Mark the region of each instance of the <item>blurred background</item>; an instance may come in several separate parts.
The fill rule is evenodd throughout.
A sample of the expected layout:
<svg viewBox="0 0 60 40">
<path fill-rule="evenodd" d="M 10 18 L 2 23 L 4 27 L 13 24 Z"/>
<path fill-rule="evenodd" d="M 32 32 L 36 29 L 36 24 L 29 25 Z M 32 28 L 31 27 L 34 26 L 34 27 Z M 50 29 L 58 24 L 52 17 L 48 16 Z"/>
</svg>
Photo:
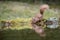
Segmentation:
<svg viewBox="0 0 60 40">
<path fill-rule="evenodd" d="M 47 36 L 45 38 L 41 38 L 37 33 L 36 34 L 34 30 L 32 30 L 32 27 L 30 23 L 31 23 L 32 16 L 33 17 L 35 17 L 33 16 L 37 14 L 35 13 L 39 13 L 39 9 L 40 5 L 44 4 L 48 4 L 52 10 L 53 11 L 58 14 L 57 15 L 59 18 L 60 14 L 60 0 L 0 0 L 0 40 L 60 40 L 60 28 L 55 29 L 51 31 L 49 28 L 45 28 L 45 29 Z M 52 15 L 52 14 L 51 13 L 51 15 Z M 55 14 L 55 16 L 56 16 L 56 15 Z M 47 15 L 47 17 L 48 17 L 48 16 Z"/>
</svg>

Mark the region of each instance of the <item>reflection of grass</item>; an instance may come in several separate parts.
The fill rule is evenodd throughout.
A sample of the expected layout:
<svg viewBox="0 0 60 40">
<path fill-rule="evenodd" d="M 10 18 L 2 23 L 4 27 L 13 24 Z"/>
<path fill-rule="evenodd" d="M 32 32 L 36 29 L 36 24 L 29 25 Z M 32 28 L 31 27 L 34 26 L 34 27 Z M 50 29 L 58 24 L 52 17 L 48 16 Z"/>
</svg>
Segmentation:
<svg viewBox="0 0 60 40">
<path fill-rule="evenodd" d="M 36 34 L 33 30 L 29 29 L 16 30 L 9 30 L 11 29 L 3 31 L 3 37 L 4 39 L 2 40 L 37 40 L 38 39 L 39 40 L 40 39 L 39 35 Z M 36 38 L 36 36 L 37 36 L 37 37 Z M 8 37 L 8 38 L 7 39 L 7 37 Z"/>
<path fill-rule="evenodd" d="M 29 29 L 25 28 L 27 29 L 15 30 L 17 29 L 13 30 L 9 29 L 2 31 L 2 36 L 3 40 L 59 40 L 60 38 L 60 34 L 59 36 L 60 32 L 58 31 L 59 29 L 51 31 L 50 29 L 46 29 L 46 32 L 47 36 L 43 38 L 41 37 L 31 29 Z M 1 33 L 1 32 L 0 31 L 0 33 Z"/>
</svg>

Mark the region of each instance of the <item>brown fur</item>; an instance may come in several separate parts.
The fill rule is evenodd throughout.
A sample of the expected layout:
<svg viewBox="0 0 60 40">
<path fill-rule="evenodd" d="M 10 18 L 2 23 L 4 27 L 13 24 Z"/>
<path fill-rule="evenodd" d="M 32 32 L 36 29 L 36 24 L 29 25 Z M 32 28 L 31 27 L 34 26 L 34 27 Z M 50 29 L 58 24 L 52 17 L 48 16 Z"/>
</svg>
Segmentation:
<svg viewBox="0 0 60 40">
<path fill-rule="evenodd" d="M 43 20 L 43 14 L 45 9 L 48 9 L 48 5 L 42 5 L 40 9 L 40 13 L 39 13 L 35 16 L 32 18 L 32 22 L 31 22 L 33 30 L 35 30 L 36 34 L 37 33 L 42 37 L 44 37 L 46 35 L 43 28 L 42 27 L 43 24 L 42 22 L 41 21 Z M 39 23 L 40 21 L 40 24 L 42 24 L 42 25 L 38 25 L 36 24 Z"/>
</svg>

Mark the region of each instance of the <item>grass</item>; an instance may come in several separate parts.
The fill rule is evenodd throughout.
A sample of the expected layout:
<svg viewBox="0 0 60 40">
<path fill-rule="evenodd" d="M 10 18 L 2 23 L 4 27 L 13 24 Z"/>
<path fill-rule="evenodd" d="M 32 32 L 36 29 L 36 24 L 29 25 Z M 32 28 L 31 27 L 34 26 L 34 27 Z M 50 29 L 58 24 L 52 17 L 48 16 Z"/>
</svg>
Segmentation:
<svg viewBox="0 0 60 40">
<path fill-rule="evenodd" d="M 16 21 L 17 18 L 18 21 L 16 22 L 18 22 L 22 19 L 20 18 L 25 19 L 21 21 L 25 21 L 24 20 L 26 21 L 27 18 L 27 24 L 22 26 L 16 26 L 17 24 L 13 27 L 12 26 L 9 30 L 8 28 L 4 30 L 1 31 L 0 29 L 0 36 L 1 34 L 0 39 L 3 40 L 1 39 L 6 40 L 60 40 L 60 33 L 59 29 L 60 31 L 59 27 L 58 29 L 54 29 L 51 31 L 50 29 L 46 28 L 45 29 L 47 36 L 44 38 L 40 37 L 37 33 L 35 33 L 31 26 L 29 22 L 30 22 L 30 19 L 28 18 L 32 18 L 35 14 L 39 12 L 39 6 L 41 5 L 30 4 L 18 2 L 0 2 L 0 6 L 1 4 L 0 9 L 0 20 L 12 20 Z M 20 25 L 20 24 L 19 23 L 19 25 Z"/>
<path fill-rule="evenodd" d="M 19 18 L 29 18 L 29 17 L 32 17 L 34 14 L 38 12 L 38 6 L 37 5 L 34 5 L 32 4 L 32 5 L 31 4 L 27 4 L 27 3 L 20 3 L 20 2 L 15 2 L 13 3 L 13 2 L 0 2 L 0 4 L 1 6 L 0 6 L 0 10 L 1 10 L 0 15 L 1 15 L 0 19 L 15 19 L 15 18 L 19 17 Z M 3 16 L 5 16 L 3 17 Z M 2 4 L 2 5 L 1 4 Z M 35 9 L 36 9 L 36 10 Z M 3 15 L 2 15 L 3 14 Z"/>
</svg>

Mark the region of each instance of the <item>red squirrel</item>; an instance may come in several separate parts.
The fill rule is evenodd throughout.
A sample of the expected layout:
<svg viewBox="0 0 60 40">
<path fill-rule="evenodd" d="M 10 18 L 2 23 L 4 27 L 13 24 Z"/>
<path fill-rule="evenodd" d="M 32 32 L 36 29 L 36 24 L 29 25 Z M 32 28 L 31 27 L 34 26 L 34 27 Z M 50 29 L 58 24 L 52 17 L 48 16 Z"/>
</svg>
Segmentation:
<svg viewBox="0 0 60 40">
<path fill-rule="evenodd" d="M 37 25 L 36 23 L 38 22 L 42 22 L 40 21 L 43 19 L 43 15 L 45 10 L 49 9 L 49 5 L 46 4 L 42 5 L 40 7 L 40 13 L 39 13 L 32 18 L 32 22 L 31 23 L 33 31 L 34 29 L 36 33 L 37 33 L 42 37 L 46 36 L 45 32 L 41 25 Z M 42 24 L 43 23 L 41 23 L 41 24 Z"/>
</svg>

